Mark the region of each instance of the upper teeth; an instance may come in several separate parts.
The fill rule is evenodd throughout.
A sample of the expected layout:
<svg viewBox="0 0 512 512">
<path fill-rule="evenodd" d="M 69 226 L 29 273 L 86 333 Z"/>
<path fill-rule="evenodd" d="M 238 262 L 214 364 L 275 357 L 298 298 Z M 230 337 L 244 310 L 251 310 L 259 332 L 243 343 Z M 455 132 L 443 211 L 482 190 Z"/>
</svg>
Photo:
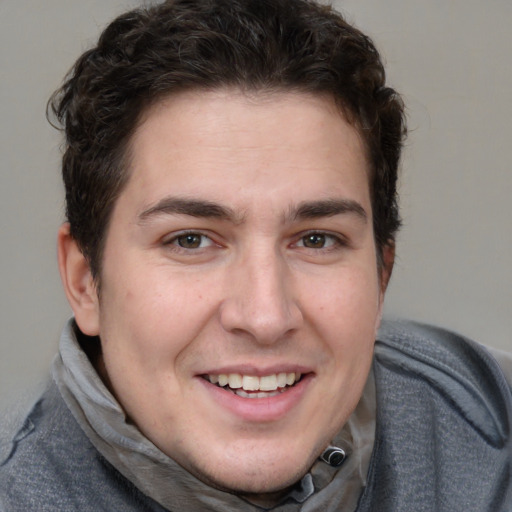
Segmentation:
<svg viewBox="0 0 512 512">
<path fill-rule="evenodd" d="M 273 391 L 279 388 L 283 388 L 287 385 L 291 386 L 300 379 L 301 373 L 284 373 L 273 374 L 261 377 L 249 375 L 242 375 L 237 373 L 227 374 L 209 374 L 208 378 L 211 383 L 216 384 L 222 387 L 227 386 L 233 389 L 243 389 L 247 391 Z"/>
</svg>

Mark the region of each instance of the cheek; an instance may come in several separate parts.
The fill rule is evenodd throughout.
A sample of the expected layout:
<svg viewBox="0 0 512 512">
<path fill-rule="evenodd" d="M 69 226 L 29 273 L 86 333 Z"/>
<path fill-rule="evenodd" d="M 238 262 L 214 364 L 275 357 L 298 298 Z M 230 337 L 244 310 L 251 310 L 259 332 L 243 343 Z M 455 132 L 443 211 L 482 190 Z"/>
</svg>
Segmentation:
<svg viewBox="0 0 512 512">
<path fill-rule="evenodd" d="M 191 274 L 171 272 L 161 268 L 156 268 L 151 271 L 135 272 L 130 276 L 126 273 L 121 281 L 119 276 L 110 281 L 116 286 L 110 286 L 106 283 L 102 310 L 101 335 L 107 349 L 109 345 L 120 353 L 137 357 L 138 365 L 144 361 L 168 366 L 170 357 L 176 359 L 182 350 L 188 347 L 213 315 L 215 298 L 209 290 L 214 289 L 202 279 Z"/>
<path fill-rule="evenodd" d="M 364 377 L 372 358 L 375 335 L 375 327 L 379 319 L 379 297 L 377 273 L 373 273 L 366 271 L 356 272 L 352 271 L 346 275 L 341 275 L 336 279 L 326 280 L 313 290 L 310 289 L 308 314 L 309 320 L 314 330 L 326 348 L 326 353 L 331 355 L 328 364 L 342 371 L 335 371 L 336 379 L 358 380 L 360 376 Z"/>
<path fill-rule="evenodd" d="M 313 322 L 315 318 L 321 319 L 326 328 L 333 327 L 340 324 L 345 326 L 345 330 L 351 327 L 373 328 L 373 322 L 368 322 L 377 316 L 379 308 L 379 291 L 377 271 L 373 273 L 365 268 L 342 271 L 335 276 L 328 276 L 324 279 L 313 280 L 301 295 L 307 298 L 305 308 L 309 310 L 309 315 Z"/>
</svg>

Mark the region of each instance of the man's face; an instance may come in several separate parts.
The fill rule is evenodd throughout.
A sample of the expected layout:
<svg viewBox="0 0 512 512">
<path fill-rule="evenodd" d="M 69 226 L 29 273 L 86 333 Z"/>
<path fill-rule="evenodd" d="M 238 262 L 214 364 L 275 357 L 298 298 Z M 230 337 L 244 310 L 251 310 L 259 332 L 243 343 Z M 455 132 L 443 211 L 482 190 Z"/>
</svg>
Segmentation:
<svg viewBox="0 0 512 512">
<path fill-rule="evenodd" d="M 368 374 L 382 299 L 376 260 L 367 167 L 363 145 L 356 130 L 346 122 L 329 99 L 294 93 L 247 96 L 233 90 L 177 94 L 151 108 L 133 137 L 131 178 L 116 203 L 108 230 L 102 268 L 98 326 L 109 385 L 131 419 L 156 446 L 205 482 L 230 490 L 260 493 L 285 488 L 303 475 L 347 419 L 357 403 Z"/>
</svg>

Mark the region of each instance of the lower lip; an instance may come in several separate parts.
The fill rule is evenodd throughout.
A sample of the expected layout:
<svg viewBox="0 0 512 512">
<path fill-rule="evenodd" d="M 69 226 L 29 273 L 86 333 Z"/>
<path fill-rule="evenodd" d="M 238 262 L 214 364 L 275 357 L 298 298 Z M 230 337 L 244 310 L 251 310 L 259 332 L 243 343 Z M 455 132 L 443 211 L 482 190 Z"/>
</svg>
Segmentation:
<svg viewBox="0 0 512 512">
<path fill-rule="evenodd" d="M 251 422 L 270 422 L 279 420 L 288 414 L 301 400 L 312 379 L 312 374 L 303 376 L 298 383 L 275 396 L 260 398 L 244 398 L 211 383 L 202 377 L 198 377 L 199 380 L 206 389 L 212 398 L 223 407 L 239 418 Z"/>
</svg>

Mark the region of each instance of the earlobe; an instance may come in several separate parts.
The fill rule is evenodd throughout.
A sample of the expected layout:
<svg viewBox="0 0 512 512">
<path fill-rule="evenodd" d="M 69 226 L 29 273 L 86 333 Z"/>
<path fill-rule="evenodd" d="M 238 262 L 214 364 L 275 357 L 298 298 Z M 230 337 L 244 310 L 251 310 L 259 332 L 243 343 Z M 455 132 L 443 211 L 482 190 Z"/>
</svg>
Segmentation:
<svg viewBox="0 0 512 512">
<path fill-rule="evenodd" d="M 68 301 L 74 313 L 78 326 L 83 333 L 90 336 L 99 335 L 99 304 L 96 287 L 87 261 L 75 240 L 71 237 L 69 223 L 64 223 L 58 231 L 58 262 L 61 278 Z"/>
</svg>

